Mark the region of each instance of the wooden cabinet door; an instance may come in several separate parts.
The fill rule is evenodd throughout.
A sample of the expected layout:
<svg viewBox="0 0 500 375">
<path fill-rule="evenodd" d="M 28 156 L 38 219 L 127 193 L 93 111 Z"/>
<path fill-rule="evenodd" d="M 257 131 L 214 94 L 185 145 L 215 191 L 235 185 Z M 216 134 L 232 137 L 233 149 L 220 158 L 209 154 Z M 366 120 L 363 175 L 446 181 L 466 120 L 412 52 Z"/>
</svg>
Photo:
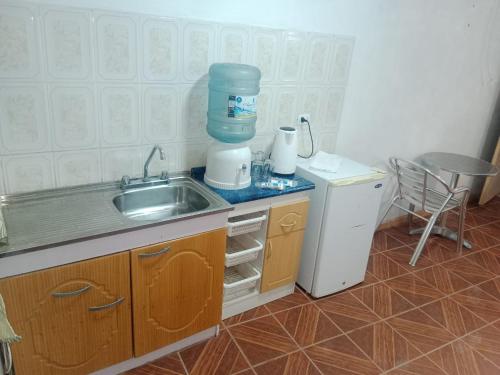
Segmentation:
<svg viewBox="0 0 500 375">
<path fill-rule="evenodd" d="M 288 204 L 279 206 L 275 206 L 270 209 L 270 214 L 267 237 L 268 238 L 289 233 L 296 230 L 300 230 L 305 228 L 307 222 L 309 202 L 309 198 L 304 198 L 304 199 L 295 203 Z"/>
<path fill-rule="evenodd" d="M 16 332 L 22 336 L 22 341 L 11 345 L 17 375 L 87 374 L 91 372 L 131 358 L 132 353 L 129 252 L 120 254 L 99 258 L 0 280 L 0 292 L 5 300 L 8 316 Z"/>
<path fill-rule="evenodd" d="M 131 254 L 132 274 L 132 289 L 134 304 L 134 350 L 137 357 L 218 324 L 221 320 L 226 230 L 218 230 L 199 235 L 133 250 Z"/>
<path fill-rule="evenodd" d="M 297 276 L 304 234 L 304 230 L 301 230 L 274 237 L 267 240 L 266 245 L 261 284 L 261 292 L 265 292 L 278 287 L 293 283 L 295 282 Z"/>
</svg>

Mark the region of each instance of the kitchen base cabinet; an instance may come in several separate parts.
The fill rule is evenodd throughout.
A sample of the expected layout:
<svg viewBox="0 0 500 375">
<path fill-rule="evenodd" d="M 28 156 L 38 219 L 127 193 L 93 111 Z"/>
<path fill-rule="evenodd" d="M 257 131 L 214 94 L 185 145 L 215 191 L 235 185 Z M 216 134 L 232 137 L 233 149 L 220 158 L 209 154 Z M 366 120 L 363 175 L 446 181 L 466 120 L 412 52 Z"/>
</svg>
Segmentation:
<svg viewBox="0 0 500 375">
<path fill-rule="evenodd" d="M 294 283 L 297 277 L 304 234 L 304 230 L 299 230 L 283 235 L 268 239 L 266 243 L 266 249 L 261 282 L 261 292 L 265 292 L 278 287 Z"/>
<path fill-rule="evenodd" d="M 0 290 L 5 302 L 9 319 L 16 332 L 22 336 L 22 341 L 11 345 L 15 367 L 17 375 L 28 375 L 85 374 L 126 360 L 132 357 L 130 280 L 130 265 L 128 252 L 115 255 L 107 256 L 0 280 Z"/>
<path fill-rule="evenodd" d="M 133 308 L 134 324 L 134 351 L 136 356 L 140 356 L 218 324 L 221 320 L 226 230 L 222 229 L 190 237 L 136 249 L 131 251 Z"/>
<path fill-rule="evenodd" d="M 300 261 L 305 227 L 307 222 L 307 213 L 310 199 L 306 198 L 298 202 L 272 207 L 270 210 L 266 245 L 264 256 L 261 284 L 261 293 L 289 284 L 294 283 L 297 277 Z"/>
</svg>

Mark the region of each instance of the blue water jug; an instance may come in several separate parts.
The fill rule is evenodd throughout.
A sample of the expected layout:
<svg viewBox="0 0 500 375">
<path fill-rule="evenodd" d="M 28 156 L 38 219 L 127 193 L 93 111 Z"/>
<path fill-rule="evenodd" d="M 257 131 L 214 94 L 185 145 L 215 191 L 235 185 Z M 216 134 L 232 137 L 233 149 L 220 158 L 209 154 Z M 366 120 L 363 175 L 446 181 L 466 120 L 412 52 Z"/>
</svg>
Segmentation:
<svg viewBox="0 0 500 375">
<path fill-rule="evenodd" d="M 246 141 L 255 136 L 255 125 L 257 117 L 256 108 L 256 99 L 260 90 L 259 85 L 261 74 L 260 70 L 256 67 L 244 64 L 224 63 L 216 63 L 211 65 L 209 72 L 209 95 L 207 119 L 207 131 L 209 135 L 218 140 L 225 143 L 238 143 Z"/>
</svg>

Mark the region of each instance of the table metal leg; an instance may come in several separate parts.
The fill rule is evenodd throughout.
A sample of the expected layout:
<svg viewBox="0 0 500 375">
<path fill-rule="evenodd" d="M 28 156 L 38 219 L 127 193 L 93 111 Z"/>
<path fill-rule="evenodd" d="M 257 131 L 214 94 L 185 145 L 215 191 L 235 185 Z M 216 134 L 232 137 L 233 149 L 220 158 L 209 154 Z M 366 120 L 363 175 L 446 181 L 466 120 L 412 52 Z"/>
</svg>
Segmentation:
<svg viewBox="0 0 500 375">
<path fill-rule="evenodd" d="M 434 226 L 431 231 L 432 234 L 437 234 L 445 238 L 455 241 L 457 241 L 458 237 L 458 234 L 454 231 L 446 227 L 440 226 Z M 421 234 L 424 232 L 425 228 L 417 228 L 409 231 L 410 235 L 417 234 Z M 469 241 L 465 240 L 463 242 L 463 246 L 468 249 L 472 249 L 472 245 Z"/>
</svg>

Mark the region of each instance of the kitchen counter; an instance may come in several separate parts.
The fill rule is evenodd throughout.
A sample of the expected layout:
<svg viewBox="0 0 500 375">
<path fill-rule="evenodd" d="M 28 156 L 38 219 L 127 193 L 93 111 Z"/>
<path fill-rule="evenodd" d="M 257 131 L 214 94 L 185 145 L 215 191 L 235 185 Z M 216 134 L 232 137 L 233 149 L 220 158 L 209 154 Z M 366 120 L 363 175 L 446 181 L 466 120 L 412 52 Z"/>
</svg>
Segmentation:
<svg viewBox="0 0 500 375">
<path fill-rule="evenodd" d="M 286 178 L 297 182 L 297 186 L 293 187 L 288 187 L 283 190 L 278 190 L 259 188 L 255 186 L 255 183 L 253 178 L 250 186 L 244 189 L 232 190 L 217 189 L 207 185 L 203 180 L 205 171 L 205 167 L 197 167 L 191 169 L 191 177 L 203 184 L 223 198 L 223 199 L 232 204 L 237 204 L 261 199 L 279 196 L 314 189 L 315 187 L 314 183 L 297 175 L 294 175 Z"/>
<path fill-rule="evenodd" d="M 127 232 L 222 212 L 232 210 L 231 206 L 204 186 L 186 176 L 189 183 L 209 196 L 212 203 L 206 209 L 161 220 L 139 221 L 130 219 L 121 214 L 113 203 L 113 198 L 123 193 L 118 183 L 98 184 L 72 188 L 67 188 L 24 194 L 0 197 L 0 201 L 7 229 L 8 243 L 0 246 L 0 258 L 6 257 L 32 251 L 45 249 L 74 242 L 87 240 L 115 234 Z"/>
</svg>

